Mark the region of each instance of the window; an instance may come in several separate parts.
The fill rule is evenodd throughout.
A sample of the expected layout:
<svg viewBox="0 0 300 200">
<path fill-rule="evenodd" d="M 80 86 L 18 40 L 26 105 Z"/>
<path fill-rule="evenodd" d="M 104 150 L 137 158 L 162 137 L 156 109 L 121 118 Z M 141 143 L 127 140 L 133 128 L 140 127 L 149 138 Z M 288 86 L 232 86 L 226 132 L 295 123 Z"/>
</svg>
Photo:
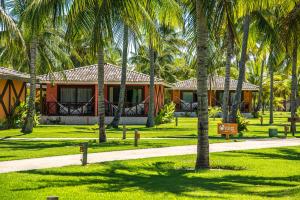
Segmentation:
<svg viewBox="0 0 300 200">
<path fill-rule="evenodd" d="M 143 97 L 143 87 L 127 87 L 125 93 L 125 103 L 129 103 L 133 105 L 134 105 L 138 104 L 142 102 L 144 98 Z M 112 102 L 115 104 L 117 104 L 119 100 L 119 96 L 120 88 L 119 86 L 110 86 L 109 89 L 109 95 L 108 97 L 110 102 Z"/>
<path fill-rule="evenodd" d="M 223 102 L 224 91 L 216 91 L 216 105 L 221 106 Z"/>
<path fill-rule="evenodd" d="M 182 100 L 187 103 L 192 103 L 193 101 L 193 92 L 182 92 Z"/>
<path fill-rule="evenodd" d="M 128 88 L 126 92 L 126 102 L 128 102 L 134 104 L 138 104 L 142 102 L 143 98 L 143 95 L 142 97 L 143 92 L 142 88 Z"/>
<path fill-rule="evenodd" d="M 85 88 L 67 87 L 61 87 L 60 90 L 60 102 L 63 103 L 86 103 L 91 101 L 93 97 L 93 89 L 91 88 Z"/>
</svg>

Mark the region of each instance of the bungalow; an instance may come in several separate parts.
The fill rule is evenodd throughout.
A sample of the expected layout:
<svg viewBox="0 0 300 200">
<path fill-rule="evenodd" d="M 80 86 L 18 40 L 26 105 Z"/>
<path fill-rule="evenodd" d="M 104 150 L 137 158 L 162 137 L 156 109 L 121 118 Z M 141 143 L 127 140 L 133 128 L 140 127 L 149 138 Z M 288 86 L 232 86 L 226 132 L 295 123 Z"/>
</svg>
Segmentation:
<svg viewBox="0 0 300 200">
<path fill-rule="evenodd" d="M 43 100 L 42 113 L 42 123 L 57 122 L 68 124 L 97 124 L 98 80 L 97 65 L 91 65 L 77 68 L 40 76 L 39 79 L 41 84 L 41 88 L 45 87 L 46 92 Z M 121 120 L 121 123 L 132 124 L 145 124 L 147 117 L 147 113 L 149 101 L 149 85 L 150 77 L 145 74 L 129 70 L 127 70 L 127 76 L 124 108 Z M 121 76 L 121 68 L 110 64 L 105 64 L 104 71 L 104 91 L 105 107 L 106 123 L 110 122 L 117 108 L 119 95 Z M 161 79 L 155 77 L 155 113 L 157 113 L 164 104 L 164 94 L 165 88 L 172 87 Z"/>
<path fill-rule="evenodd" d="M 21 102 L 26 100 L 26 84 L 29 80 L 29 75 L 21 73 L 17 71 L 10 69 L 2 67 L 0 67 L 0 120 L 4 120 L 8 118 L 8 117 L 12 115 L 15 108 Z"/>
<path fill-rule="evenodd" d="M 174 86 L 170 91 L 171 95 L 171 99 L 176 105 L 176 112 L 182 113 L 191 112 L 195 112 L 197 109 L 197 80 L 194 78 L 188 80 L 177 82 Z M 209 106 L 221 106 L 223 98 L 225 78 L 218 76 L 208 77 L 208 102 Z M 240 106 L 241 112 L 252 112 L 252 100 L 253 92 L 258 92 L 258 86 L 245 82 L 244 81 L 242 89 L 242 102 Z M 238 80 L 231 79 L 230 84 L 230 92 L 229 105 L 231 106 L 234 99 L 235 92 L 237 85 Z"/>
</svg>

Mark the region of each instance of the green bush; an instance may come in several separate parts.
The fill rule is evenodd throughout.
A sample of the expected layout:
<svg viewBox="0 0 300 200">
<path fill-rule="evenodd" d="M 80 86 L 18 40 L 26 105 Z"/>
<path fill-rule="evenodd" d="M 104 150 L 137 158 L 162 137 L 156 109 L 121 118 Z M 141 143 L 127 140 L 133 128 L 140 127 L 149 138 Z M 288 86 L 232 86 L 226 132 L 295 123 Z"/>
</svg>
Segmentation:
<svg viewBox="0 0 300 200">
<path fill-rule="evenodd" d="M 248 131 L 247 127 L 249 123 L 249 121 L 247 121 L 245 117 L 239 112 L 241 111 L 238 111 L 236 119 L 236 123 L 238 124 L 238 132 L 241 133 L 244 131 Z"/>
<path fill-rule="evenodd" d="M 157 125 L 167 123 L 169 123 L 173 120 L 174 116 L 175 108 L 175 104 L 172 102 L 168 104 L 165 104 L 164 106 L 159 112 L 155 119 L 155 124 Z"/>
<path fill-rule="evenodd" d="M 8 121 L 8 128 L 21 128 L 24 124 L 27 113 L 27 104 L 23 102 L 21 104 L 14 109 L 13 114 L 9 117 L 7 121 Z M 34 117 L 34 126 L 37 126 L 39 123 L 40 119 L 40 115 L 36 113 Z"/>
<path fill-rule="evenodd" d="M 3 119 L 1 120 L 0 121 L 0 130 L 7 129 L 8 127 L 8 121 L 4 119 Z"/>
<path fill-rule="evenodd" d="M 220 107 L 216 106 L 212 107 L 209 107 L 208 110 L 208 114 L 210 118 L 214 118 L 214 121 L 216 117 L 218 117 L 220 112 L 222 112 L 222 109 Z"/>
<path fill-rule="evenodd" d="M 300 117 L 300 107 L 298 107 L 296 113 L 297 116 Z"/>
</svg>

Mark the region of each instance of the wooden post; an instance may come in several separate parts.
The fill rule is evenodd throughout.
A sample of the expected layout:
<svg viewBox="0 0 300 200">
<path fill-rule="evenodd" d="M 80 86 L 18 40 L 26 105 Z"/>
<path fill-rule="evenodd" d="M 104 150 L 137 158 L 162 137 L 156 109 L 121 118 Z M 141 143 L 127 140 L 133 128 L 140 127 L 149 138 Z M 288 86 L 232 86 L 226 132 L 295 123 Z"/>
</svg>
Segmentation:
<svg viewBox="0 0 300 200">
<path fill-rule="evenodd" d="M 122 139 L 125 140 L 126 138 L 126 134 L 127 128 L 126 130 L 126 125 L 123 125 L 123 134 Z"/>
<path fill-rule="evenodd" d="M 40 84 L 40 91 L 39 89 L 40 95 L 40 114 L 43 114 L 42 110 L 43 112 L 43 98 L 42 93 L 43 87 L 42 89 L 42 84 Z"/>
<path fill-rule="evenodd" d="M 137 147 L 138 145 L 138 140 L 140 139 L 140 135 L 137 129 L 135 130 L 134 139 L 134 146 Z"/>
<path fill-rule="evenodd" d="M 229 139 L 230 134 L 226 134 L 226 140 L 230 140 Z"/>
<path fill-rule="evenodd" d="M 287 137 L 288 131 L 289 133 L 289 127 L 286 123 L 284 126 L 285 137 Z"/>
<path fill-rule="evenodd" d="M 176 128 L 178 125 L 178 115 L 177 117 L 176 115 L 175 122 Z"/>
<path fill-rule="evenodd" d="M 87 164 L 87 160 L 88 146 L 88 142 L 83 142 L 82 144 L 81 142 L 80 148 L 80 152 L 82 152 L 82 160 L 81 158 L 82 166 L 83 166 Z"/>
<path fill-rule="evenodd" d="M 262 126 L 263 124 L 263 116 L 260 116 L 260 122 Z"/>
<path fill-rule="evenodd" d="M 47 200 L 59 200 L 59 197 L 57 196 L 49 196 L 48 195 Z"/>
</svg>

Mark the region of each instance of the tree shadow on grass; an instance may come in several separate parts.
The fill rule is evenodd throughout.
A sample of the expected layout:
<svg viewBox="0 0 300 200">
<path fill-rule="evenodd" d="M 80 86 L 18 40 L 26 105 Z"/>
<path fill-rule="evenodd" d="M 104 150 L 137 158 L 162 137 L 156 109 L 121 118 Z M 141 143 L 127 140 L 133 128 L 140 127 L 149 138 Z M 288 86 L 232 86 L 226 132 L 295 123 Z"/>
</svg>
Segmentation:
<svg viewBox="0 0 300 200">
<path fill-rule="evenodd" d="M 244 176 L 233 172 L 229 175 L 219 176 L 206 176 L 211 172 L 206 170 L 195 173 L 195 172 L 185 168 L 176 168 L 172 162 L 155 162 L 151 164 L 140 166 L 131 166 L 125 165 L 120 162 L 110 162 L 108 163 L 102 163 L 99 168 L 89 172 L 79 171 L 81 172 L 62 170 L 42 170 L 21 172 L 32 175 L 42 175 L 40 179 L 29 188 L 22 188 L 14 189 L 14 191 L 27 190 L 35 190 L 56 187 L 62 188 L 72 186 L 88 186 L 89 190 L 96 193 L 115 192 L 126 191 L 133 192 L 137 190 L 141 190 L 154 193 L 160 192 L 196 198 L 202 197 L 201 195 L 202 191 L 211 192 L 215 195 L 222 197 L 222 194 L 241 195 L 255 195 L 263 197 L 283 197 L 297 194 L 300 182 L 299 176 L 278 177 Z M 251 191 L 250 189 L 257 186 L 262 187 L 268 187 L 265 191 L 261 192 Z M 275 187 L 280 187 L 280 190 L 274 190 Z M 53 176 L 57 176 L 57 182 Z M 193 195 L 189 194 L 190 191 Z"/>
<path fill-rule="evenodd" d="M 299 151 L 298 151 L 294 149 L 285 149 L 281 148 L 283 149 L 277 149 L 276 152 L 273 153 L 269 152 L 248 151 L 234 151 L 230 153 L 234 154 L 237 153 L 239 157 L 241 153 L 242 153 L 246 155 L 250 155 L 254 157 L 257 157 L 265 159 L 275 159 L 296 160 L 300 160 L 300 155 Z"/>
</svg>

